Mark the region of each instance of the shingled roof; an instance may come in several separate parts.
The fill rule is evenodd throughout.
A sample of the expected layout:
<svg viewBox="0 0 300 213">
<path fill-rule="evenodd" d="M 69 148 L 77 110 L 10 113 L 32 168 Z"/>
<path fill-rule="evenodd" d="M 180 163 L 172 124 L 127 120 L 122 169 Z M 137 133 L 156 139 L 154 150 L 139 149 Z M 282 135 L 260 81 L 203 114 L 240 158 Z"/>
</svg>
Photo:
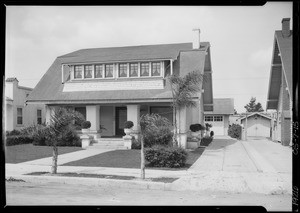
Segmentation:
<svg viewBox="0 0 300 213">
<path fill-rule="evenodd" d="M 97 62 L 110 62 L 138 60 L 163 59 L 176 59 L 180 52 L 186 50 L 193 50 L 192 43 L 181 43 L 179 44 L 149 45 L 145 46 L 124 47 L 102 48 L 86 49 L 80 50 L 61 56 L 56 59 L 28 97 L 27 102 L 43 102 L 47 104 L 56 103 L 54 104 L 75 103 L 107 103 L 131 101 L 136 101 L 155 100 L 159 99 L 168 102 L 173 97 L 167 82 L 164 89 L 142 90 L 89 91 L 90 92 L 63 92 L 64 85 L 61 81 L 62 76 L 61 68 L 62 64 L 74 63 Z M 208 42 L 202 42 L 200 51 L 207 51 L 209 44 Z M 205 61 L 205 54 L 202 54 L 198 61 L 202 68 Z M 68 79 L 68 73 L 65 71 L 65 79 Z"/>
<path fill-rule="evenodd" d="M 205 112 L 205 114 L 227 115 L 234 114 L 234 99 L 230 98 L 217 98 L 213 99 L 213 111 L 211 112 Z"/>
</svg>

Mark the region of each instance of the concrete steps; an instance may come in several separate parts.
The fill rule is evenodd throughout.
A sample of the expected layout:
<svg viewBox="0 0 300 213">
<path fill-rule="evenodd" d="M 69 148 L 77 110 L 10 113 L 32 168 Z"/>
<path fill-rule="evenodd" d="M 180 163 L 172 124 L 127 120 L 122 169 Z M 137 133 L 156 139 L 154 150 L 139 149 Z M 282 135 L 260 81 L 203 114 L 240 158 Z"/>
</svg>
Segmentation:
<svg viewBox="0 0 300 213">
<path fill-rule="evenodd" d="M 98 138 L 96 141 L 96 143 L 92 143 L 89 147 L 86 148 L 90 149 L 128 149 L 124 146 L 124 142 L 122 138 Z"/>
</svg>

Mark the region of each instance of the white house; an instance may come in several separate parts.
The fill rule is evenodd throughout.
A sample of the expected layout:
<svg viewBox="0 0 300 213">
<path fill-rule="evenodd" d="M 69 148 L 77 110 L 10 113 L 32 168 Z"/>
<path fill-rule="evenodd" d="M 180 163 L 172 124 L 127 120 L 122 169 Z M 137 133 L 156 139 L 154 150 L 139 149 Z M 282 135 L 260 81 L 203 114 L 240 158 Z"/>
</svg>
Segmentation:
<svg viewBox="0 0 300 213">
<path fill-rule="evenodd" d="M 5 119 L 5 131 L 19 130 L 30 125 L 37 124 L 42 124 L 45 120 L 45 105 L 42 104 L 26 105 L 26 100 L 29 95 L 34 89 L 22 86 L 19 86 L 17 78 L 7 78 L 5 82 L 5 111 L 4 115 Z"/>
<path fill-rule="evenodd" d="M 157 113 L 167 117 L 172 123 L 173 115 L 171 106 L 172 100 L 172 92 L 167 77 L 174 74 L 184 76 L 188 73 L 196 70 L 205 75 L 207 80 L 198 86 L 203 90 L 193 97 L 198 107 L 181 109 L 177 114 L 179 140 L 181 145 L 185 148 L 187 143 L 186 139 L 190 124 L 199 123 L 204 124 L 204 110 L 213 110 L 212 83 L 210 49 L 210 44 L 202 41 L 200 47 L 193 48 L 193 43 L 165 44 L 138 46 L 103 48 L 83 49 L 58 57 L 37 85 L 28 99 L 27 104 L 37 103 L 46 104 L 46 120 L 48 121 L 53 108 L 60 106 L 70 107 L 82 113 L 91 123 L 91 130 L 94 134 L 109 137 L 120 137 L 124 136 L 123 125 L 126 120 L 134 121 L 134 129 L 139 129 L 139 119 L 142 114 L 151 113 Z M 100 125 L 108 129 L 100 134 Z M 103 143 L 103 139 L 97 136 L 98 143 Z"/>
</svg>

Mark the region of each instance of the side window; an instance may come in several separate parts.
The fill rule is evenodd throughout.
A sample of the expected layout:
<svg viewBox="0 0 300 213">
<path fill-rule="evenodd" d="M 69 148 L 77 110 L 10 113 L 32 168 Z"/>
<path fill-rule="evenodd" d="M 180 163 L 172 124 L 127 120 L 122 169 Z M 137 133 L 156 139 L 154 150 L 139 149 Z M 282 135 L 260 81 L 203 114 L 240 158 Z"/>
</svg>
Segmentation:
<svg viewBox="0 0 300 213">
<path fill-rule="evenodd" d="M 23 109 L 21 108 L 17 108 L 17 123 L 18 125 L 22 125 L 23 123 Z"/>
<path fill-rule="evenodd" d="M 42 110 L 39 110 L 38 108 L 37 113 L 37 124 L 42 124 Z"/>
</svg>

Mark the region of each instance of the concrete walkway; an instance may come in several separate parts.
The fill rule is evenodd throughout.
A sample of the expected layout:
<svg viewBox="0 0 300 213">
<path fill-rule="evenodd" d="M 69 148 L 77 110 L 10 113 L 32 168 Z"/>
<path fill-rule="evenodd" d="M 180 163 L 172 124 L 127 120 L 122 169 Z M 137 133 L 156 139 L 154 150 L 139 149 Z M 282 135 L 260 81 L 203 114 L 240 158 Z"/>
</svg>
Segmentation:
<svg viewBox="0 0 300 213">
<path fill-rule="evenodd" d="M 23 179 L 27 181 L 47 181 L 89 185 L 110 184 L 114 185 L 118 184 L 122 187 L 133 187 L 151 188 L 167 190 L 189 190 L 222 191 L 232 193 L 250 193 L 254 192 L 258 193 L 271 194 L 292 193 L 292 175 L 288 169 L 283 172 L 273 165 L 277 161 L 271 158 L 276 157 L 280 159 L 286 159 L 281 162 L 281 167 L 291 167 L 293 161 L 289 161 L 292 150 L 267 140 L 262 140 L 252 143 L 252 141 L 240 141 L 224 136 L 216 136 L 211 144 L 205 150 L 201 156 L 190 169 L 177 171 L 152 169 L 146 169 L 146 178 L 163 177 L 180 178 L 172 183 L 159 183 L 133 180 L 129 181 L 123 180 L 115 180 L 92 178 L 79 178 L 52 176 L 29 176 L 24 174 L 32 172 L 50 171 L 51 158 L 48 158 L 16 164 L 6 164 L 6 177 L 14 177 Z M 140 177 L 140 169 L 93 167 L 59 166 L 58 173 L 70 172 L 94 174 L 117 175 Z M 71 153 L 60 155 L 58 161 L 60 165 L 73 161 L 106 152 L 112 150 L 84 150 Z M 261 151 L 261 147 L 269 152 Z M 269 153 L 277 153 L 277 155 L 272 155 Z"/>
</svg>

